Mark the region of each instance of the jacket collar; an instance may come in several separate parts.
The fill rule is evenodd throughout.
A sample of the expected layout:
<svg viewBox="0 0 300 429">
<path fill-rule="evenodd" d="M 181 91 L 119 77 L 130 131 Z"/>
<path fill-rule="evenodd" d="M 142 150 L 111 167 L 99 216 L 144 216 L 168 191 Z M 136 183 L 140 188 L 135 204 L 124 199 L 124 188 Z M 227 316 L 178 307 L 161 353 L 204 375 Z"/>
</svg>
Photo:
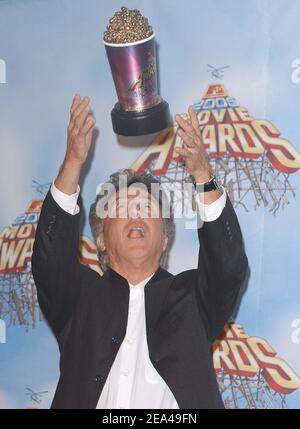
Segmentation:
<svg viewBox="0 0 300 429">
<path fill-rule="evenodd" d="M 128 285 L 128 280 L 112 268 L 108 267 L 104 274 L 104 278 L 110 281 L 114 284 Z M 159 280 L 161 280 L 170 276 L 171 276 L 173 275 L 161 267 L 159 266 L 150 280 L 146 283 L 145 287 Z"/>
<path fill-rule="evenodd" d="M 162 308 L 163 303 L 172 281 L 173 275 L 166 270 L 159 266 L 154 274 L 145 286 L 145 310 L 147 333 L 148 336 L 152 336 L 155 326 Z M 104 274 L 104 278 L 109 282 L 110 286 L 114 291 L 114 298 L 116 301 L 116 305 L 120 305 L 121 314 L 127 321 L 129 301 L 129 285 L 127 280 L 120 274 L 111 268 L 108 268 Z"/>
</svg>

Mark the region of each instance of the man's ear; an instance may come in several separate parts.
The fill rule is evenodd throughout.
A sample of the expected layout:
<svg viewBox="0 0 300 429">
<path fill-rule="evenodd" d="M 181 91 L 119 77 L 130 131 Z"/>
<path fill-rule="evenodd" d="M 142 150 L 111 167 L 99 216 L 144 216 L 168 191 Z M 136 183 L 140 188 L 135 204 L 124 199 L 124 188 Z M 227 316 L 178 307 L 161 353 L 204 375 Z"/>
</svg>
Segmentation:
<svg viewBox="0 0 300 429">
<path fill-rule="evenodd" d="M 101 251 L 105 251 L 106 247 L 105 249 L 104 237 L 103 233 L 100 233 L 98 237 L 97 238 L 97 246 Z"/>
</svg>

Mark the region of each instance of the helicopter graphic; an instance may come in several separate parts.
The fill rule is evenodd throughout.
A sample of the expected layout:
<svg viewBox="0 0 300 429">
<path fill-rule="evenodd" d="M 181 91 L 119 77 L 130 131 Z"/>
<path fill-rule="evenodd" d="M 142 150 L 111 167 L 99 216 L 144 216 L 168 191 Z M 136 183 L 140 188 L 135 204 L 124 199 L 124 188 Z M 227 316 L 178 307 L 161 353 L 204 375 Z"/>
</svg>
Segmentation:
<svg viewBox="0 0 300 429">
<path fill-rule="evenodd" d="M 27 387 L 26 390 L 27 391 L 26 394 L 27 395 L 30 397 L 31 401 L 36 402 L 38 404 L 40 404 L 42 401 L 42 396 L 47 393 L 48 393 L 48 391 L 36 392 L 34 392 L 31 388 Z"/>
<path fill-rule="evenodd" d="M 230 67 L 229 65 L 218 68 L 215 67 L 209 64 L 207 64 L 207 65 L 209 69 L 206 71 L 212 74 L 212 77 L 222 80 L 222 79 L 224 75 L 224 70 Z"/>
</svg>

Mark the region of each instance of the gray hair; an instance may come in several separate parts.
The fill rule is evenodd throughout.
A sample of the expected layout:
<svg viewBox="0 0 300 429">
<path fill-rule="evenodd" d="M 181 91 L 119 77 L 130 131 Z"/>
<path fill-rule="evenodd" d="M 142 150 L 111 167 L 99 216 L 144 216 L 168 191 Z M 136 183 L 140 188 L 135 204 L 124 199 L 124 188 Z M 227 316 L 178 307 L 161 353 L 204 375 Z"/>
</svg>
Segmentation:
<svg viewBox="0 0 300 429">
<path fill-rule="evenodd" d="M 107 184 L 112 184 L 117 193 L 119 190 L 119 175 L 126 175 L 127 179 L 127 187 L 133 184 L 140 184 L 145 185 L 149 193 L 151 193 L 151 183 L 161 184 L 159 180 L 149 173 L 139 173 L 132 169 L 123 169 L 111 174 L 109 180 L 103 184 L 101 190 L 97 194 L 95 202 L 90 206 L 89 217 L 89 221 L 91 229 L 97 248 L 98 257 L 102 270 L 104 271 L 108 268 L 108 264 L 106 251 L 99 248 L 97 244 L 97 237 L 103 232 L 104 222 L 104 218 L 97 216 L 97 203 L 105 196 L 104 192 L 101 192 Z M 169 217 L 162 216 L 164 232 L 168 239 L 167 245 L 160 258 L 160 266 L 167 268 L 169 253 L 175 237 L 175 227 L 173 211 L 171 206 L 164 191 L 160 187 L 159 197 L 158 201 L 160 210 L 164 212 L 165 205 L 169 203 L 169 207 L 165 209 L 169 212 Z"/>
</svg>

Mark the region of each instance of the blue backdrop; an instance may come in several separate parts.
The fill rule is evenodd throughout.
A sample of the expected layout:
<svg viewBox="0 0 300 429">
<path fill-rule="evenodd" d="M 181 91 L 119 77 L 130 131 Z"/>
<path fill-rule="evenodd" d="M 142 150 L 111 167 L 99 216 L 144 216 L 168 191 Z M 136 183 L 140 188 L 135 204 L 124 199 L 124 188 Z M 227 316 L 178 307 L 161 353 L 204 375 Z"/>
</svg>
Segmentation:
<svg viewBox="0 0 300 429">
<path fill-rule="evenodd" d="M 194 104 L 213 165 L 234 203 L 244 236 L 251 272 L 248 286 L 232 327 L 223 343 L 216 343 L 215 366 L 223 397 L 228 407 L 283 407 L 300 408 L 300 304 L 299 281 L 300 138 L 299 119 L 300 97 L 299 0 L 252 0 L 244 3 L 237 0 L 136 1 L 127 0 L 128 8 L 138 8 L 149 20 L 157 33 L 160 92 L 169 103 L 172 115 L 186 112 L 188 104 Z M 0 408 L 49 407 L 59 375 L 57 345 L 38 309 L 30 271 L 30 257 L 35 227 L 44 193 L 56 175 L 64 156 L 70 104 L 74 94 L 89 95 L 99 131 L 93 150 L 93 156 L 82 186 L 82 193 L 86 211 L 83 226 L 83 251 L 85 262 L 97 269 L 86 213 L 95 196 L 97 185 L 118 169 L 127 167 L 156 169 L 147 160 L 147 153 L 157 142 L 154 136 L 131 140 L 118 137 L 113 133 L 109 113 L 116 100 L 116 94 L 101 35 L 111 17 L 124 1 L 80 0 L 1 0 L 0 5 L 0 139 L 1 157 L 0 180 L 1 193 L 0 238 Z M 185 229 L 182 221 L 178 221 L 176 238 L 171 255 L 169 269 L 173 274 L 196 266 L 198 246 L 195 230 Z M 163 155 L 181 141 L 166 140 L 166 144 L 156 150 Z M 169 160 L 164 166 L 164 175 L 171 182 L 175 176 Z"/>
</svg>

